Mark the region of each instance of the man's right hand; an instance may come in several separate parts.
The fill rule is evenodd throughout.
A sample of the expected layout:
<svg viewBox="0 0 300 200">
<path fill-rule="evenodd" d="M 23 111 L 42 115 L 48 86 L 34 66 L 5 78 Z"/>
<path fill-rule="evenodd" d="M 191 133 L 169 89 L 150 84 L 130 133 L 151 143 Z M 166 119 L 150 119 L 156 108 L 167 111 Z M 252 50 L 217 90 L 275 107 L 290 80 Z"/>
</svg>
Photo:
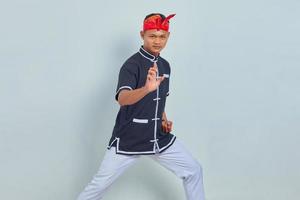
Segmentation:
<svg viewBox="0 0 300 200">
<path fill-rule="evenodd" d="M 158 71 L 156 63 L 154 63 L 153 67 L 151 67 L 148 71 L 146 82 L 144 86 L 140 88 L 132 90 L 121 90 L 118 96 L 118 101 L 121 106 L 130 105 L 134 104 L 140 100 L 149 93 L 157 89 L 157 88 L 164 79 L 164 77 L 163 76 L 159 77 L 157 77 L 157 73 Z"/>
<path fill-rule="evenodd" d="M 161 83 L 164 79 L 164 77 L 162 76 L 158 77 L 157 75 L 158 71 L 158 68 L 156 62 L 155 62 L 153 66 L 154 67 L 151 67 L 148 71 L 146 82 L 144 88 L 145 86 L 145 89 L 149 92 L 151 92 L 157 89 L 157 88 Z"/>
</svg>

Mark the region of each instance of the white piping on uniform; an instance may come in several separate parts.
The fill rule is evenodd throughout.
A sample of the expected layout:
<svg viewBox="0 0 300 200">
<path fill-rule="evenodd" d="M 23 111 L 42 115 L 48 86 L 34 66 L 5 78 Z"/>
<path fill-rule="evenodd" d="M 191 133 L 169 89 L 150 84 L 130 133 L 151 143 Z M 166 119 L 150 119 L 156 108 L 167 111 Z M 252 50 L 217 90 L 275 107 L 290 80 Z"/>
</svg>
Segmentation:
<svg viewBox="0 0 300 200">
<path fill-rule="evenodd" d="M 153 145 L 153 151 L 150 151 L 136 152 L 120 151 L 119 148 L 120 138 L 116 137 L 109 146 L 110 149 L 111 147 L 115 141 L 117 141 L 116 150 L 117 153 L 132 154 L 147 154 L 152 153 L 150 154 L 155 154 L 155 149 L 156 145 Z M 164 147 L 160 149 L 158 145 L 157 147 L 159 152 L 160 152 L 167 148 L 172 144 L 176 137 L 177 136 L 173 136 L 173 137 L 168 144 L 164 146 Z M 150 142 L 156 142 L 160 139 L 156 139 L 154 140 L 150 140 Z"/>
<path fill-rule="evenodd" d="M 118 139 L 116 137 L 110 144 L 108 147 L 108 149 L 110 149 L 115 141 Z"/>
<path fill-rule="evenodd" d="M 173 135 L 173 136 L 169 143 L 163 147 L 164 148 L 159 149 L 159 153 L 160 152 L 169 147 L 172 143 L 176 137 Z"/>
<path fill-rule="evenodd" d="M 146 54 L 147 54 L 153 57 L 154 57 L 155 60 L 155 56 L 146 51 L 143 47 L 142 45 L 141 48 Z"/>
<path fill-rule="evenodd" d="M 153 101 L 160 100 L 160 98 L 156 98 L 152 100 L 155 100 Z"/>
<path fill-rule="evenodd" d="M 119 150 L 119 146 L 120 138 L 115 138 L 117 139 L 117 143 L 116 148 L 117 153 L 132 154 L 146 154 L 144 153 L 148 154 L 151 153 L 151 154 L 155 153 L 155 151 L 151 151 L 137 152 L 133 152 L 121 151 Z"/>
<path fill-rule="evenodd" d="M 160 120 L 160 118 L 154 118 L 151 120 Z"/>
<path fill-rule="evenodd" d="M 127 88 L 127 89 L 134 90 L 129 86 L 124 86 L 120 87 L 117 91 L 116 94 L 118 94 L 120 90 Z"/>
<path fill-rule="evenodd" d="M 159 117 L 157 117 L 158 112 L 158 108 L 159 100 L 158 101 L 159 95 L 159 86 L 157 86 L 156 91 L 157 96 L 156 99 L 157 99 L 156 102 L 155 117 L 155 119 Z M 155 145 L 158 150 L 159 148 L 157 141 L 156 135 L 157 131 L 157 120 L 155 120 L 154 135 L 154 141 L 155 139 L 154 145 Z M 156 77 L 157 79 L 159 75 L 159 71 L 157 66 L 157 72 Z"/>
<path fill-rule="evenodd" d="M 133 118 L 133 122 L 140 123 L 148 123 L 148 119 L 141 119 Z"/>
<path fill-rule="evenodd" d="M 169 78 L 169 74 L 163 74 L 163 77 L 168 78 Z"/>
<path fill-rule="evenodd" d="M 152 59 L 147 57 L 144 55 L 139 51 L 140 54 L 145 58 L 153 62 L 155 61 L 155 58 Z"/>
</svg>

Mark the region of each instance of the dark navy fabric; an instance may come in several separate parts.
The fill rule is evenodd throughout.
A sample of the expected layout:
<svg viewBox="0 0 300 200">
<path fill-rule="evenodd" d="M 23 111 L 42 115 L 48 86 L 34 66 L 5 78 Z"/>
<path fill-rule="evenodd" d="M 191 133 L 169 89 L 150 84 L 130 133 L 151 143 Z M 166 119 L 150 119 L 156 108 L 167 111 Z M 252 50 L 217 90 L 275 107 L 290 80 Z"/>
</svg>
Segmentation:
<svg viewBox="0 0 300 200">
<path fill-rule="evenodd" d="M 116 146 L 116 153 L 130 155 L 149 154 L 153 154 L 161 152 L 165 150 L 172 145 L 176 138 L 173 134 L 163 132 L 161 127 L 162 121 L 162 114 L 164 111 L 166 99 L 169 93 L 169 88 L 170 66 L 166 60 L 159 56 L 156 57 L 145 51 L 142 46 L 139 51 L 129 58 L 123 65 L 120 70 L 118 84 L 116 92 L 116 100 L 118 100 L 118 95 L 121 90 L 132 90 L 140 88 L 145 85 L 145 83 L 149 68 L 153 66 L 155 61 L 158 67 L 158 76 L 164 76 L 165 78 L 161 83 L 158 89 L 150 93 L 133 105 L 121 106 L 117 116 L 111 139 L 110 138 L 108 149 L 112 146 Z"/>
</svg>

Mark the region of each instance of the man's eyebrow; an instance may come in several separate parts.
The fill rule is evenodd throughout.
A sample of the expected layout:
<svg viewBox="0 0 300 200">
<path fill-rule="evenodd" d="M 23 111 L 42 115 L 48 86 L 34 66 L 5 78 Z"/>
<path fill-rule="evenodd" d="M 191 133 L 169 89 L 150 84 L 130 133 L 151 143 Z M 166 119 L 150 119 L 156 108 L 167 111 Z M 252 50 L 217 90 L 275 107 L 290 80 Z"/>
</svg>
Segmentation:
<svg viewBox="0 0 300 200">
<path fill-rule="evenodd" d="M 158 34 L 150 33 L 149 36 L 157 36 L 158 37 L 165 36 L 165 34 Z"/>
</svg>

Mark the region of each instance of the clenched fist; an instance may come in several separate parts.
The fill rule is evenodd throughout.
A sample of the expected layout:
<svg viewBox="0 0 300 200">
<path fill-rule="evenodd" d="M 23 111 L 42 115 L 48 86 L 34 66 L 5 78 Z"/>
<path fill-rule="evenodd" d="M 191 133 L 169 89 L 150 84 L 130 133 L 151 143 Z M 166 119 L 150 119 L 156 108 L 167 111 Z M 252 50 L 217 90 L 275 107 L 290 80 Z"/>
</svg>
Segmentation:
<svg viewBox="0 0 300 200">
<path fill-rule="evenodd" d="M 162 128 L 163 132 L 168 133 L 170 133 L 172 130 L 172 125 L 173 125 L 172 121 L 164 120 L 162 122 Z"/>
</svg>

